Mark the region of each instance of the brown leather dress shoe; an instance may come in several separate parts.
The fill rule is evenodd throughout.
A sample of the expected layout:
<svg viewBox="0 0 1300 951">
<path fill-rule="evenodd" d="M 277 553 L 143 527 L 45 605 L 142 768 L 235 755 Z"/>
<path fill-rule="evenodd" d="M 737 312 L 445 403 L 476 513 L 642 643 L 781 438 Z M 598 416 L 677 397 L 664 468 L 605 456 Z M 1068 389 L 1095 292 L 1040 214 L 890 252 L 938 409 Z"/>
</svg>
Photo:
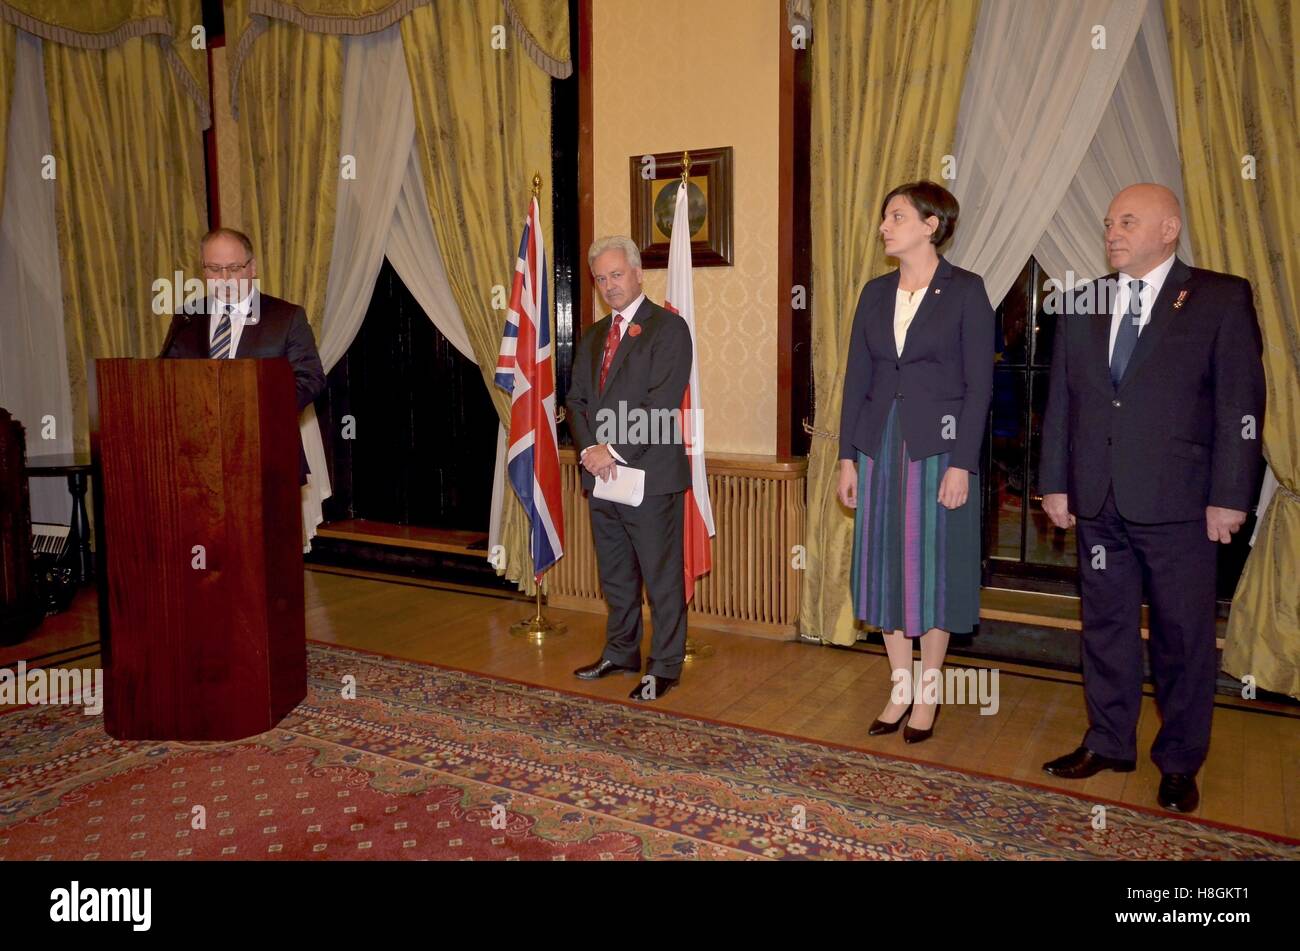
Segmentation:
<svg viewBox="0 0 1300 951">
<path fill-rule="evenodd" d="M 1161 806 L 1174 812 L 1185 813 L 1194 811 L 1200 802 L 1194 774 L 1168 773 L 1162 775 L 1157 798 Z"/>
<path fill-rule="evenodd" d="M 1108 769 L 1123 773 L 1135 771 L 1135 761 L 1115 759 L 1098 754 L 1081 745 L 1071 753 L 1043 764 L 1043 769 L 1050 774 L 1061 778 L 1072 779 L 1080 779 L 1089 777 L 1103 770 Z"/>
</svg>

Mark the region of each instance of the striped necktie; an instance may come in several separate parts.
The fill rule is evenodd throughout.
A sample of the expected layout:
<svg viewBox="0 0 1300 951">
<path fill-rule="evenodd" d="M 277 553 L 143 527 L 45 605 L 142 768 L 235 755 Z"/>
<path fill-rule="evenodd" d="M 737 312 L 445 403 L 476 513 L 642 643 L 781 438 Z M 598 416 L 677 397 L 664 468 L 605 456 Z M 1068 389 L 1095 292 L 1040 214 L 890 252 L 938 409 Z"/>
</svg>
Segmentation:
<svg viewBox="0 0 1300 951">
<path fill-rule="evenodd" d="M 231 348 L 231 321 L 230 316 L 234 310 L 234 306 L 224 304 L 216 332 L 211 342 L 209 350 L 209 356 L 214 359 L 224 359 L 229 357 Z"/>
</svg>

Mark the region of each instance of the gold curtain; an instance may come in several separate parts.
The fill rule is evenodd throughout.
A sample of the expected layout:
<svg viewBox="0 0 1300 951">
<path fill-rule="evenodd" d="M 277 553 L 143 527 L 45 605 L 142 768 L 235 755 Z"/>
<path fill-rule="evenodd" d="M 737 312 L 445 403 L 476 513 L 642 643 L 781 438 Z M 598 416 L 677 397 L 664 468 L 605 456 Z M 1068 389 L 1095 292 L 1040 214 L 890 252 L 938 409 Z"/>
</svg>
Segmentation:
<svg viewBox="0 0 1300 951">
<path fill-rule="evenodd" d="M 343 64 L 341 36 L 311 33 L 285 21 L 271 20 L 244 62 L 239 93 L 238 127 L 244 228 L 253 240 L 261 286 L 268 293 L 303 305 L 316 337 L 320 341 L 332 247 L 341 157 L 338 149 L 341 125 Z M 242 2 L 229 5 L 237 23 Z"/>
<path fill-rule="evenodd" d="M 1257 538 L 1235 592 L 1223 656 L 1223 668 L 1237 677 L 1253 676 L 1258 687 L 1300 698 L 1300 501 L 1300 215 L 1300 181 L 1293 164 L 1300 151 L 1300 109 L 1295 58 L 1300 32 L 1291 0 L 1165 0 L 1188 223 L 1198 265 L 1250 278 L 1263 339 L 1267 390 L 1263 450 L 1281 486 L 1261 520 Z"/>
<path fill-rule="evenodd" d="M 133 35 L 141 35 L 139 23 L 161 22 L 166 32 L 170 33 L 171 15 L 170 0 L 97 0 L 93 3 L 82 0 L 3 0 L 0 5 L 9 9 L 5 16 L 14 20 L 20 17 L 73 34 L 97 35 L 108 38 L 105 45 L 116 45 Z M 37 33 L 27 25 L 16 24 L 27 32 Z M 66 45 L 81 45 L 75 41 Z"/>
<path fill-rule="evenodd" d="M 331 35 L 361 35 L 386 29 L 422 7 L 433 7 L 435 17 L 454 12 L 456 7 L 473 5 L 477 12 L 490 13 L 487 23 L 490 33 L 475 39 L 494 38 L 491 31 L 508 23 L 514 36 L 510 43 L 519 44 L 540 69 L 561 80 L 573 73 L 569 53 L 569 22 L 567 0 L 455 0 L 455 4 L 430 0 L 227 0 L 227 34 L 229 47 L 232 99 L 237 99 L 242 67 L 258 40 L 273 20 L 289 23 L 311 33 Z"/>
<path fill-rule="evenodd" d="M 7 146 L 7 129 L 12 96 L 16 49 L 16 29 L 6 22 L 0 22 L 0 220 L 2 220 Z"/>
<path fill-rule="evenodd" d="M 554 78 L 563 79 L 571 75 L 573 67 L 569 54 L 570 28 L 567 3 L 562 0 L 503 0 L 506 12 L 517 39 L 535 63 Z"/>
<path fill-rule="evenodd" d="M 542 209 L 546 248 L 552 249 L 550 195 L 550 78 L 533 64 L 517 43 L 495 50 L 489 41 L 500 10 L 498 3 L 481 1 L 419 8 L 402 21 L 403 44 L 412 86 L 418 143 L 429 206 L 451 288 L 462 315 L 482 377 L 502 422 L 509 426 L 509 397 L 492 382 L 504 324 L 504 311 L 493 309 L 493 288 L 499 284 L 509 288 L 535 170 L 543 176 Z M 531 595 L 536 590 L 529 548 L 527 519 L 513 491 L 505 492 L 501 538 L 508 559 L 506 577 Z"/>
<path fill-rule="evenodd" d="M 157 354 L 167 329 L 170 311 L 158 316 L 151 311 L 156 279 L 171 281 L 177 269 L 194 276 L 198 242 L 206 226 L 201 126 L 204 118 L 167 55 L 166 44 L 151 36 L 133 36 L 109 48 L 83 48 L 46 41 L 43 49 L 57 187 L 56 206 L 75 449 L 88 450 L 87 385 L 96 357 L 145 357 Z M 199 0 L 170 0 L 175 23 L 200 23 Z M 176 26 L 175 33 L 189 33 L 185 26 Z"/>
<path fill-rule="evenodd" d="M 550 75 L 568 75 L 568 18 L 565 0 L 471 0 L 435 4 L 427 0 L 228 0 L 226 7 L 232 98 L 239 124 L 245 223 L 255 242 L 265 289 L 302 303 L 320 337 L 339 174 L 337 147 L 341 109 L 342 60 L 340 36 L 374 32 L 400 21 L 412 89 L 427 192 L 444 261 L 487 388 L 502 422 L 509 423 L 509 398 L 492 382 L 505 314 L 492 308 L 493 287 L 509 285 L 535 170 L 543 177 L 544 238 L 550 248 Z M 513 492 L 506 492 L 502 526 L 508 578 L 533 594 L 527 519 Z"/>
<path fill-rule="evenodd" d="M 241 79 L 245 65 L 260 39 L 274 21 L 290 25 L 300 31 L 297 35 L 313 34 L 326 36 L 361 35 L 386 29 L 417 7 L 428 4 L 433 0 L 225 0 L 227 45 L 229 50 L 229 72 L 232 104 L 238 116 Z"/>
<path fill-rule="evenodd" d="M 977 20 L 978 4 L 969 0 L 821 0 L 813 4 L 813 56 L 811 142 L 814 286 L 812 336 L 816 407 L 807 492 L 807 578 L 802 590 L 800 630 L 831 643 L 850 646 L 856 638 L 849 588 L 853 517 L 837 500 L 839 419 L 847 348 L 857 298 L 864 282 L 890 269 L 877 236 L 879 203 L 892 186 L 921 178 L 940 180 L 942 157 L 952 151 L 963 79 Z"/>
<path fill-rule="evenodd" d="M 164 61 L 173 72 L 178 87 L 197 109 L 201 129 L 206 129 L 210 122 L 207 75 L 206 40 L 202 25 L 201 0 L 98 0 L 92 3 L 81 0 L 0 0 L 0 20 L 40 38 L 48 44 L 86 50 L 104 50 L 119 46 L 130 38 L 147 37 L 158 46 Z"/>
</svg>

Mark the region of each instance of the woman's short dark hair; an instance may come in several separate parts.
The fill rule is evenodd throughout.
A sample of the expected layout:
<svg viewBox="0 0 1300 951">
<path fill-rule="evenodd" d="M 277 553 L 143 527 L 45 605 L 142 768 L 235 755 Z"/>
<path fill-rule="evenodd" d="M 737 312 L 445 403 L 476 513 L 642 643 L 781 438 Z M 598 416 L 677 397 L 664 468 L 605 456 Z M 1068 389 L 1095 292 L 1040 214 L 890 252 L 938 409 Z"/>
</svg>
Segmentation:
<svg viewBox="0 0 1300 951">
<path fill-rule="evenodd" d="M 922 221 L 932 216 L 936 217 L 939 223 L 931 238 L 932 245 L 940 246 L 953 234 L 959 214 L 959 204 L 956 198 L 946 189 L 934 182 L 926 180 L 903 184 L 895 188 L 886 195 L 881 205 L 880 216 L 883 221 L 887 206 L 893 197 L 902 195 L 916 208 Z"/>
</svg>

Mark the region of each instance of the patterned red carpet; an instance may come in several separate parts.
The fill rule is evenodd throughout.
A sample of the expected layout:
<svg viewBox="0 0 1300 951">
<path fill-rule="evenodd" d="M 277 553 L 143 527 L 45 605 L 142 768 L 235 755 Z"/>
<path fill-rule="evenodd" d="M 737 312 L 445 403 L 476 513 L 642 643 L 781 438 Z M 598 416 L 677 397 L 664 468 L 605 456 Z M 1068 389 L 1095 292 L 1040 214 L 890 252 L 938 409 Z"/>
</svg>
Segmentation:
<svg viewBox="0 0 1300 951">
<path fill-rule="evenodd" d="M 73 707 L 34 707 L 0 716 L 0 859 L 61 859 L 585 859 L 1300 859 L 1300 844 L 1110 805 L 1104 832 L 1092 829 L 1094 801 L 940 768 L 491 678 L 485 676 L 315 644 L 309 646 L 309 697 L 274 731 L 232 744 L 118 743 L 104 733 L 101 720 Z M 356 700 L 342 696 L 346 676 L 356 677 Z"/>
</svg>

